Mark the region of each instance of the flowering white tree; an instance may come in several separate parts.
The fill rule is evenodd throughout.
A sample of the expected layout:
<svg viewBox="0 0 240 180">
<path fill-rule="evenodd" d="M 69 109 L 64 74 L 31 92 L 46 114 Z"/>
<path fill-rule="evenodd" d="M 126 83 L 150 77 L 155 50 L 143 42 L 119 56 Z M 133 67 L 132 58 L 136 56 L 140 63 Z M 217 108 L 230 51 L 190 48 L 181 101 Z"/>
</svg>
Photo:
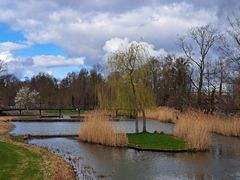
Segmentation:
<svg viewBox="0 0 240 180">
<path fill-rule="evenodd" d="M 26 87 L 22 87 L 17 93 L 15 99 L 15 105 L 19 107 L 26 107 L 28 110 L 29 106 L 36 104 L 37 100 L 39 96 L 39 92 L 38 92 L 35 90 L 31 91 L 30 88 Z"/>
</svg>

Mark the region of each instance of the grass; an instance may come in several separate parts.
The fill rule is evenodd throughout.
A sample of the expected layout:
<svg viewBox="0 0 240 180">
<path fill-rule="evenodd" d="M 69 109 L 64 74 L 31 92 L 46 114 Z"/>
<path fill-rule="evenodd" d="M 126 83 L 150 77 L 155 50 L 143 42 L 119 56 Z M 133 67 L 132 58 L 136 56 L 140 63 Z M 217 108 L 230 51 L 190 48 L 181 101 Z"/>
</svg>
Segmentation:
<svg viewBox="0 0 240 180">
<path fill-rule="evenodd" d="M 128 140 L 126 134 L 123 129 L 116 129 L 115 127 L 109 119 L 104 113 L 97 111 L 99 112 L 93 112 L 90 116 L 90 113 L 86 118 L 85 116 L 85 121 L 83 125 L 81 126 L 79 134 L 79 139 L 83 141 L 93 143 L 105 145 L 110 146 L 127 146 L 128 142 Z"/>
<path fill-rule="evenodd" d="M 61 114 L 69 115 L 78 114 L 78 110 L 61 110 Z M 52 114 L 59 114 L 59 110 L 44 110 L 45 113 Z M 80 110 L 80 114 L 81 114 L 85 112 L 85 110 Z"/>
<path fill-rule="evenodd" d="M 137 149 L 146 150 L 150 150 L 169 151 L 181 151 L 190 150 L 190 147 L 182 140 L 171 135 L 169 135 L 158 133 L 149 133 L 145 132 L 147 133 L 139 133 L 127 134 L 129 143 L 129 145 L 127 146 L 132 147 Z"/>
<path fill-rule="evenodd" d="M 1 142 L 0 140 L 0 179 L 34 179 L 39 180 L 43 179 L 43 173 L 41 169 L 41 165 L 42 159 L 40 155 L 29 150 L 23 147 L 22 147 L 12 144 L 5 142 Z"/>
<path fill-rule="evenodd" d="M 70 180 L 75 179 L 75 174 L 71 166 L 59 157 L 54 155 L 45 149 L 35 147 L 22 143 L 22 140 L 24 140 L 24 136 L 11 136 L 8 135 L 4 136 L 0 136 L 0 179 L 23 179 L 29 180 L 33 179 L 40 180 Z"/>
<path fill-rule="evenodd" d="M 10 134 L 9 137 L 12 141 L 21 142 L 25 142 L 28 138 L 28 136 L 26 135 L 20 135 Z"/>
</svg>

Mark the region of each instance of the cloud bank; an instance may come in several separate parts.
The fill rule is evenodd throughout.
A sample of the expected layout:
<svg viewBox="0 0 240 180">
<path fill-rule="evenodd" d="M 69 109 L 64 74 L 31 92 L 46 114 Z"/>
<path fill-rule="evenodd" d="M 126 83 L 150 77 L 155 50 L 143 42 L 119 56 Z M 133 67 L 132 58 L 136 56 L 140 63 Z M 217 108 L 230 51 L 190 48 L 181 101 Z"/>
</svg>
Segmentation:
<svg viewBox="0 0 240 180">
<path fill-rule="evenodd" d="M 10 56 L 8 57 L 18 59 L 20 67 L 20 61 L 27 62 L 36 68 L 37 66 L 47 68 L 47 63 L 50 66 L 73 65 L 94 65 L 102 62 L 107 52 L 116 48 L 118 43 L 127 43 L 135 41 L 146 42 L 150 49 L 155 53 L 170 51 L 177 52 L 176 39 L 178 34 L 183 34 L 191 27 L 205 25 L 211 23 L 218 25 L 222 24 L 224 19 L 235 10 L 239 9 L 240 3 L 238 0 L 232 0 L 228 1 L 222 0 L 203 1 L 195 0 L 134 0 L 130 1 L 124 0 L 118 0 L 114 1 L 110 0 L 94 0 L 90 1 L 60 0 L 44 0 L 40 1 L 34 0 L 16 1 L 1 0 L 0 5 L 0 11 L 3 12 L 0 17 L 0 22 L 8 24 L 12 30 L 19 31 L 23 34 L 29 44 L 34 44 L 51 43 L 61 48 L 66 52 L 68 57 L 54 56 L 44 55 L 36 57 L 32 57 L 23 60 L 18 57 Z M 0 44 L 0 52 L 4 53 L 8 52 L 12 52 L 17 49 L 27 48 L 25 44 L 15 44 L 11 42 L 5 42 Z"/>
</svg>

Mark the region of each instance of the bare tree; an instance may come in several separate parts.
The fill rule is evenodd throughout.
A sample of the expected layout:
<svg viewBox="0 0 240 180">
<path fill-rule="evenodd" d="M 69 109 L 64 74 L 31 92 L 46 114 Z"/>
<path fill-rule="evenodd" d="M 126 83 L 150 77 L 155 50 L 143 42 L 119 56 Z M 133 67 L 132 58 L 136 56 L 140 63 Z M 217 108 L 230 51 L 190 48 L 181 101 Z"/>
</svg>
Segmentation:
<svg viewBox="0 0 240 180">
<path fill-rule="evenodd" d="M 212 50 L 214 46 L 222 40 L 222 35 L 219 34 L 216 29 L 210 26 L 211 25 L 207 25 L 205 26 L 197 27 L 190 29 L 188 34 L 184 37 L 179 38 L 179 45 L 180 47 L 183 51 L 185 55 L 190 61 L 193 65 L 195 70 L 196 68 L 197 70 L 197 77 L 195 81 L 192 77 L 191 79 L 193 86 L 196 88 L 197 92 L 197 102 L 200 107 L 201 107 L 202 101 L 202 93 L 204 80 L 204 76 L 206 68 L 206 61 L 207 63 L 209 57 L 207 56 L 210 54 L 210 50 Z"/>
<path fill-rule="evenodd" d="M 6 71 L 6 65 L 3 60 L 0 59 L 0 75 L 4 72 Z"/>
<path fill-rule="evenodd" d="M 240 64 L 240 19 L 237 17 L 233 17 L 232 19 L 228 18 L 229 26 L 230 24 L 230 29 L 228 31 L 229 34 L 232 38 L 233 42 L 233 46 L 230 48 L 229 48 L 227 52 L 230 54 L 228 54 L 232 60 L 238 63 L 239 66 Z"/>
</svg>

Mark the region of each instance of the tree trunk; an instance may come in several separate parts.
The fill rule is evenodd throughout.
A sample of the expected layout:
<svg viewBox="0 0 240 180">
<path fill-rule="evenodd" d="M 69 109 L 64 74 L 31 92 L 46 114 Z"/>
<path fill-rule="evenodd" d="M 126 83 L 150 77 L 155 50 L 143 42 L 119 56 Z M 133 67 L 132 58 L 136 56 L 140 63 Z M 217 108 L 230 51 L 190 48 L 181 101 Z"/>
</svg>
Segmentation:
<svg viewBox="0 0 240 180">
<path fill-rule="evenodd" d="M 223 87 L 222 89 L 223 81 L 223 73 L 221 72 L 220 82 L 219 89 L 219 96 L 220 102 L 221 104 L 222 96 L 222 91 Z"/>
<path fill-rule="evenodd" d="M 199 107 L 202 108 L 202 92 L 203 78 L 203 72 L 201 69 L 199 84 L 197 91 L 197 102 Z"/>
<path fill-rule="evenodd" d="M 132 73 L 130 73 L 130 80 L 131 86 L 135 100 L 135 105 L 137 102 L 136 92 L 132 77 Z M 136 109 L 135 112 L 134 111 L 136 119 L 135 122 L 136 129 L 136 133 L 139 133 L 138 120 L 137 115 L 138 111 Z"/>
<path fill-rule="evenodd" d="M 211 102 L 210 100 L 211 106 L 210 104 L 211 109 L 210 111 L 212 115 L 213 114 L 215 109 L 215 101 L 214 103 L 215 99 L 215 94 L 216 88 L 214 87 L 213 91 L 212 89 L 211 98 Z"/>
<path fill-rule="evenodd" d="M 139 133 L 138 120 L 137 112 L 135 110 L 134 114 L 135 112 L 135 125 L 136 133 Z"/>
<path fill-rule="evenodd" d="M 147 132 L 146 127 L 146 118 L 144 109 L 142 109 L 142 114 L 143 118 L 142 116 L 143 120 L 143 132 Z"/>
</svg>

